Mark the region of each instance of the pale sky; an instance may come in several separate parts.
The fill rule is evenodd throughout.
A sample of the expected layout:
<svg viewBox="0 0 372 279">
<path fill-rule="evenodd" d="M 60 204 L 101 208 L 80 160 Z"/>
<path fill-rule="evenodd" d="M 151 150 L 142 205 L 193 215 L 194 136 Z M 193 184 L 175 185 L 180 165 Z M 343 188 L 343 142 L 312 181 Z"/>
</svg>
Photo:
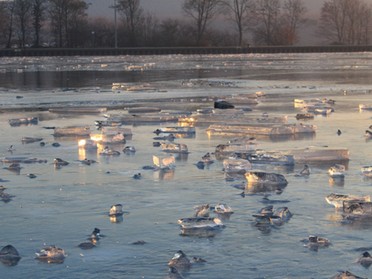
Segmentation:
<svg viewBox="0 0 372 279">
<path fill-rule="evenodd" d="M 141 5 L 146 12 L 150 12 L 160 18 L 174 18 L 178 16 L 182 15 L 182 11 L 181 7 L 184 0 L 141 0 Z M 108 7 L 113 6 L 114 0 L 87 0 L 92 4 L 89 9 L 90 13 L 96 16 L 109 16 L 113 14 L 113 10 Z M 305 0 L 306 5 L 310 12 L 318 13 L 322 4 L 323 4 L 324 0 Z M 367 1 L 372 2 L 372 0 Z"/>
<path fill-rule="evenodd" d="M 155 15 L 159 18 L 174 18 L 178 16 L 183 16 L 181 7 L 184 0 L 141 0 L 141 5 L 145 11 Z M 95 16 L 109 16 L 113 15 L 113 10 L 108 7 L 113 6 L 114 0 L 86 0 L 92 4 L 89 9 L 90 13 Z M 316 16 L 320 13 L 320 9 L 323 4 L 325 0 L 303 0 L 308 10 L 308 16 L 312 15 L 316 15 Z M 372 0 L 363 0 L 366 2 L 372 4 Z"/>
<path fill-rule="evenodd" d="M 153 14 L 160 18 L 165 18 L 178 16 L 182 13 L 181 6 L 184 0 L 141 0 L 141 5 L 145 11 Z M 92 4 L 89 9 L 89 12 L 96 16 L 110 16 L 114 14 L 113 9 L 108 8 L 114 4 L 114 0 L 86 0 Z"/>
</svg>

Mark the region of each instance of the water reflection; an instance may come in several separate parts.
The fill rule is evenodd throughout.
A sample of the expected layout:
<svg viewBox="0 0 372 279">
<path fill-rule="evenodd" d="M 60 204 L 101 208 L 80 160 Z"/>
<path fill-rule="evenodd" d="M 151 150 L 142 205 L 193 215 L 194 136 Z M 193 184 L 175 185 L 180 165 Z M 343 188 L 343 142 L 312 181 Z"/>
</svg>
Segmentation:
<svg viewBox="0 0 372 279">
<path fill-rule="evenodd" d="M 68 143 L 73 141 L 75 142 L 79 142 L 79 140 L 84 139 L 89 139 L 89 135 L 85 136 L 55 136 L 53 134 L 55 141 Z"/>
<path fill-rule="evenodd" d="M 217 217 L 222 221 L 226 221 L 230 220 L 230 218 L 233 213 L 233 212 L 229 213 L 216 213 Z"/>
<path fill-rule="evenodd" d="M 205 227 L 201 228 L 189 227 L 191 228 L 181 228 L 181 230 L 180 235 L 183 236 L 195 237 L 202 238 L 207 238 L 214 237 L 222 231 L 222 228 L 209 227 Z"/>
<path fill-rule="evenodd" d="M 118 216 L 112 215 L 114 216 L 109 216 L 110 222 L 113 223 L 119 223 L 123 222 L 123 216 L 121 215 L 122 216 Z"/>
<path fill-rule="evenodd" d="M 344 177 L 329 177 L 329 185 L 332 186 L 336 186 L 343 187 L 345 185 L 345 181 Z"/>
<path fill-rule="evenodd" d="M 272 142 L 276 142 L 293 141 L 312 140 L 316 138 L 316 133 L 297 133 L 299 134 L 289 135 L 271 135 L 268 137 Z M 260 137 L 257 138 L 260 139 Z"/>
<path fill-rule="evenodd" d="M 315 161 L 309 161 L 308 163 L 311 167 L 315 167 L 320 169 L 328 171 L 329 168 L 334 165 L 339 164 L 344 165 L 346 170 L 349 168 L 349 160 L 325 160 L 319 161 L 313 160 Z M 303 163 L 303 161 L 299 160 L 295 162 L 298 163 Z"/>
<path fill-rule="evenodd" d="M 10 164 L 9 166 L 7 166 L 3 168 L 9 171 L 14 173 L 15 174 L 20 175 L 21 168 L 22 168 L 20 164 L 18 163 L 14 163 Z"/>
<path fill-rule="evenodd" d="M 17 265 L 21 258 L 22 257 L 0 257 L 0 259 L 1 263 L 7 266 L 13 266 Z"/>
<path fill-rule="evenodd" d="M 289 135 L 291 134 L 283 135 L 259 135 L 255 134 L 254 137 L 257 139 L 267 141 L 276 142 L 297 141 L 312 140 L 316 138 L 316 134 L 314 133 L 297 133 L 299 134 Z M 215 135 L 209 131 L 207 131 L 207 135 L 209 139 L 222 137 L 229 138 L 239 136 L 244 136 L 244 134 L 239 134 L 233 135 L 229 134 L 225 135 L 221 134 L 217 134 Z"/>
<path fill-rule="evenodd" d="M 295 168 L 295 165 L 288 165 L 270 164 L 271 163 L 265 164 L 256 164 L 252 163 L 253 169 L 258 169 L 264 171 L 270 172 L 273 171 L 281 173 L 293 173 Z"/>
<path fill-rule="evenodd" d="M 250 194 L 265 193 L 269 192 L 282 193 L 284 189 L 287 186 L 275 185 L 270 184 L 254 183 L 247 183 L 245 188 L 245 192 Z"/>
<path fill-rule="evenodd" d="M 174 153 L 170 154 L 173 155 L 175 157 L 176 161 L 185 162 L 187 162 L 188 158 L 188 155 L 190 154 L 186 153 Z"/>
<path fill-rule="evenodd" d="M 0 83 L 4 87 L 9 88 L 13 88 L 16 83 L 19 89 L 49 89 L 62 88 L 74 89 L 80 87 L 94 87 L 116 83 L 127 83 L 146 82 L 168 80 L 170 76 L 176 79 L 180 79 L 218 77 L 224 77 L 230 74 L 239 74 L 240 71 L 233 69 L 211 69 L 207 71 L 198 69 L 197 71 L 183 70 L 174 69 L 170 70 L 166 69 L 148 70 L 139 72 L 137 71 L 123 71 L 122 69 L 118 71 L 113 70 L 109 71 L 96 71 L 91 69 L 88 71 L 79 71 L 75 69 L 71 71 L 63 71 L 56 68 L 45 71 L 30 71 L 12 72 L 0 73 Z M 243 72 L 249 72 L 251 69 L 247 69 Z"/>
<path fill-rule="evenodd" d="M 27 126 L 31 126 L 38 125 L 39 119 L 36 117 L 26 117 L 22 118 L 10 119 L 8 121 L 10 126 L 13 127 Z"/>
<path fill-rule="evenodd" d="M 243 183 L 233 185 L 233 187 L 243 190 L 244 190 L 246 186 L 245 172 L 246 171 L 242 171 L 242 173 L 234 172 L 236 173 L 228 172 L 224 172 L 224 177 L 225 181 L 239 181 L 243 180 L 245 182 L 241 182 Z"/>
<path fill-rule="evenodd" d="M 16 248 L 11 245 L 7 245 L 0 250 L 0 260 L 4 265 L 9 266 L 13 266 L 17 265 L 21 258 Z"/>
<path fill-rule="evenodd" d="M 372 216 L 367 216 L 369 215 L 363 216 L 354 216 L 344 215 L 341 224 L 345 226 L 346 226 L 355 230 L 368 230 L 372 229 Z"/>
<path fill-rule="evenodd" d="M 343 221 L 343 217 L 341 213 L 336 211 L 337 212 L 327 214 L 327 215 L 324 217 L 328 220 L 335 223 L 339 223 Z"/>
<path fill-rule="evenodd" d="M 175 170 L 173 169 L 158 169 L 160 170 L 155 170 L 153 173 L 153 177 L 155 181 L 164 180 L 172 180 L 174 177 Z"/>
</svg>

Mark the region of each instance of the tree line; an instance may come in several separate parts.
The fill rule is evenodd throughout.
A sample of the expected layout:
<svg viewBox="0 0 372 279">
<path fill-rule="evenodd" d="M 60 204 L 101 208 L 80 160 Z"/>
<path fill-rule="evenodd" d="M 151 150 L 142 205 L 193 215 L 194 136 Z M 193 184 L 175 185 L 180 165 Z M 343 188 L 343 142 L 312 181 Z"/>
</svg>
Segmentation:
<svg viewBox="0 0 372 279">
<path fill-rule="evenodd" d="M 89 17 L 87 12 L 90 4 L 83 0 L 6 0 L 0 2 L 0 47 L 6 48 L 17 47 L 124 47 L 165 47 L 210 46 L 244 46 L 249 44 L 260 45 L 293 45 L 298 42 L 300 29 L 307 24 L 307 10 L 303 0 L 183 0 L 182 7 L 183 17 L 159 19 L 154 15 L 145 11 L 141 5 L 140 0 L 113 0 L 113 17 Z M 370 43 L 370 38 L 372 7 L 363 0 L 325 0 L 322 6 L 318 22 L 317 36 L 323 39 L 326 44 L 366 45 Z"/>
</svg>

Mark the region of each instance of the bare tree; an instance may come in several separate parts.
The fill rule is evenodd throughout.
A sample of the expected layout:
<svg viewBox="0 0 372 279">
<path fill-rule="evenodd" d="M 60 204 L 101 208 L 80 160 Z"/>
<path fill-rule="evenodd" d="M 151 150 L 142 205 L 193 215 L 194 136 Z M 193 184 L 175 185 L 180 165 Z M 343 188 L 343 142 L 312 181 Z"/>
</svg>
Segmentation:
<svg viewBox="0 0 372 279">
<path fill-rule="evenodd" d="M 0 37 L 1 41 L 5 46 L 6 48 L 10 48 L 11 46 L 13 34 L 13 30 L 14 7 L 14 2 L 6 1 L 2 2 L 0 2 Z"/>
<path fill-rule="evenodd" d="M 95 44 L 98 47 L 111 47 L 114 40 L 114 22 L 113 22 L 109 19 L 105 17 L 98 17 L 100 18 L 95 18 L 90 21 L 88 29 L 93 30 L 94 30 Z"/>
<path fill-rule="evenodd" d="M 66 4 L 66 0 L 50 0 L 49 3 L 49 7 L 50 21 L 52 30 L 51 30 L 54 36 L 54 38 L 58 47 L 62 47 L 64 44 L 64 38 L 66 31 L 65 29 L 64 31 L 64 12 Z"/>
<path fill-rule="evenodd" d="M 232 42 L 236 44 L 237 44 L 236 37 L 230 31 L 226 30 L 214 29 L 209 29 L 206 35 L 206 38 L 211 45 L 218 47 L 222 47 L 231 46 Z"/>
<path fill-rule="evenodd" d="M 368 45 L 370 42 L 370 32 L 372 28 L 372 9 L 371 5 L 364 3 L 363 2 L 360 11 L 361 9 L 361 15 L 362 16 L 358 17 L 357 24 L 356 29 L 357 27 L 357 32 L 359 35 L 358 39 L 357 44 L 362 45 L 360 44 Z"/>
<path fill-rule="evenodd" d="M 255 40 L 258 43 L 262 43 L 268 45 L 275 45 L 280 44 L 281 39 L 279 35 L 280 25 L 280 0 L 258 0 L 255 15 L 256 22 L 256 26 L 253 31 Z"/>
<path fill-rule="evenodd" d="M 119 0 L 117 5 L 119 11 L 123 16 L 125 23 L 126 27 L 128 31 L 129 42 L 128 42 L 130 46 L 137 46 L 137 39 L 138 41 L 137 35 L 139 31 L 139 27 L 144 19 L 143 14 L 143 10 L 141 6 L 140 5 L 140 0 Z"/>
<path fill-rule="evenodd" d="M 179 20 L 170 18 L 164 20 L 160 23 L 159 32 L 159 34 L 161 46 L 171 46 L 169 47 L 176 46 L 179 42 L 179 36 L 181 28 L 181 24 L 180 24 Z"/>
<path fill-rule="evenodd" d="M 346 30 L 347 33 L 346 38 L 347 43 L 353 45 L 368 44 L 369 40 L 369 36 L 368 34 L 371 29 L 371 24 L 370 20 L 372 14 L 371 5 L 369 5 L 363 1 L 357 0 L 350 0 L 347 4 L 347 22 L 348 22 Z"/>
<path fill-rule="evenodd" d="M 209 23 L 220 11 L 223 1 L 219 0 L 185 0 L 183 4 L 183 10 L 187 16 L 191 17 L 195 21 L 196 29 L 196 44 L 199 45 L 201 44 L 203 37 Z"/>
<path fill-rule="evenodd" d="M 14 3 L 14 13 L 15 21 L 17 29 L 19 44 L 20 47 L 25 47 L 26 43 L 26 34 L 29 34 L 30 29 L 31 17 L 31 5 L 30 1 L 26 0 L 15 0 Z"/>
<path fill-rule="evenodd" d="M 255 4 L 253 0 L 225 0 L 224 3 L 226 6 L 229 12 L 230 16 L 236 27 L 238 32 L 238 45 L 241 46 L 243 45 L 243 39 L 244 33 L 249 25 L 251 21 L 251 13 L 254 11 L 255 7 L 254 3 Z"/>
<path fill-rule="evenodd" d="M 36 48 L 40 46 L 40 36 L 42 25 L 43 22 L 45 18 L 44 16 L 46 8 L 46 0 L 33 0 L 31 1 L 32 9 L 32 23 L 34 31 L 34 40 L 33 44 Z"/>
<path fill-rule="evenodd" d="M 89 8 L 85 1 L 81 0 L 49 0 L 49 6 L 50 20 L 53 33 L 58 46 L 61 47 L 66 46 L 71 47 L 77 45 L 76 39 L 78 36 L 80 40 L 86 40 L 86 35 L 80 38 L 77 34 L 86 26 L 80 24 L 85 23 L 86 17 L 86 10 Z"/>
<path fill-rule="evenodd" d="M 0 2 L 0 45 L 4 44 L 6 40 L 5 36 L 7 33 L 6 31 L 7 15 L 5 7 L 5 3 L 4 2 Z"/>
<path fill-rule="evenodd" d="M 302 0 L 285 0 L 282 9 L 283 10 L 282 15 L 283 22 L 281 35 L 285 44 L 288 45 L 292 45 L 298 40 L 297 32 L 300 22 L 302 21 L 306 12 L 306 8 Z"/>
<path fill-rule="evenodd" d="M 90 37 L 92 41 L 92 46 L 95 47 L 95 31 L 90 30 L 88 29 L 87 12 L 88 6 L 86 2 L 81 0 L 71 0 L 67 8 L 66 13 L 66 19 L 67 41 L 67 47 L 81 47 L 86 45 L 86 39 Z"/>
<path fill-rule="evenodd" d="M 322 7 L 320 20 L 321 24 L 321 34 L 328 40 L 339 43 L 343 42 L 344 30 L 346 18 L 342 8 L 335 0 L 325 1 Z"/>
<path fill-rule="evenodd" d="M 371 19 L 372 11 L 371 6 L 362 0 L 329 0 L 324 2 L 321 10 L 320 23 L 320 28 L 319 33 L 331 43 L 342 44 L 348 44 L 352 45 L 356 44 L 369 43 L 369 35 L 371 28 Z"/>
<path fill-rule="evenodd" d="M 142 22 L 140 30 L 141 30 L 141 34 L 140 38 L 141 40 L 140 45 L 145 46 L 157 46 L 158 42 L 157 38 L 159 31 L 159 21 L 156 17 L 156 16 L 150 13 L 148 13 L 144 16 L 144 20 Z"/>
</svg>

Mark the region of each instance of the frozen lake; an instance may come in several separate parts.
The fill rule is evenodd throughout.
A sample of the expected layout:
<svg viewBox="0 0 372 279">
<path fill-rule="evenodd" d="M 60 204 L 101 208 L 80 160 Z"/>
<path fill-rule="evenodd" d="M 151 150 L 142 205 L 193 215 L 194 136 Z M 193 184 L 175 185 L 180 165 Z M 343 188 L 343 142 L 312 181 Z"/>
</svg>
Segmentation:
<svg viewBox="0 0 372 279">
<path fill-rule="evenodd" d="M 0 248 L 11 243 L 23 257 L 16 266 L 0 265 L 0 274 L 7 278 L 164 278 L 168 275 L 167 263 L 179 249 L 190 258 L 197 255 L 208 262 L 193 265 L 189 271 L 181 274 L 187 278 L 330 278 L 341 270 L 348 270 L 362 277 L 372 278 L 372 270 L 354 263 L 363 251 L 372 252 L 371 235 L 372 221 L 344 223 L 340 212 L 325 202 L 325 196 L 331 193 L 362 195 L 371 195 L 372 180 L 364 179 L 360 172 L 361 166 L 372 165 L 372 142 L 365 139 L 364 132 L 372 123 L 372 112 L 358 110 L 358 104 L 372 105 L 372 53 L 331 53 L 327 54 L 277 54 L 247 55 L 78 57 L 32 58 L 3 58 L 0 63 L 0 127 L 1 134 L 0 157 L 17 156 L 45 159 L 47 163 L 23 164 L 19 173 L 8 171 L 6 162 L 1 164 L 0 178 L 8 181 L 3 183 L 6 192 L 14 196 L 10 203 L 0 202 Z M 316 146 L 328 146 L 334 148 L 348 148 L 351 154 L 343 184 L 333 184 L 328 175 L 329 164 L 310 165 L 312 173 L 308 178 L 294 176 L 303 168 L 303 163 L 296 163 L 293 169 L 282 169 L 269 166 L 266 170 L 283 174 L 289 182 L 281 194 L 268 193 L 271 200 L 288 200 L 286 204 L 273 204 L 274 207 L 287 206 L 294 215 L 287 224 L 262 231 L 255 226 L 253 214 L 268 204 L 262 202 L 263 193 L 241 196 L 235 185 L 246 181 L 241 178 L 231 182 L 225 179 L 222 162 L 217 160 L 207 168 L 200 170 L 194 165 L 207 152 L 214 152 L 217 145 L 226 143 L 231 137 L 209 136 L 206 131 L 207 126 L 197 126 L 195 137 L 179 138 L 175 141 L 187 144 L 190 154 L 177 159 L 174 172 L 165 174 L 150 170 L 142 170 L 143 166 L 152 164 L 152 155 L 163 154 L 159 147 L 153 147 L 155 129 L 176 124 L 124 125 L 132 130 L 133 136 L 126 144 L 136 146 L 136 154 L 113 157 L 101 156 L 96 152 L 82 154 L 78 147 L 78 139 L 52 137 L 53 131 L 43 127 L 62 127 L 74 125 L 86 125 L 96 132 L 95 120 L 105 120 L 103 114 L 60 114 L 48 112 L 47 108 L 88 106 L 109 108 L 107 114 L 125 113 L 127 108 L 135 106 L 154 106 L 166 111 L 193 111 L 214 106 L 210 99 L 264 91 L 265 95 L 247 114 L 259 117 L 266 111 L 269 115 L 288 116 L 288 123 L 299 123 L 294 116 L 301 111 L 293 106 L 293 99 L 326 98 L 335 100 L 335 111 L 328 116 L 318 116 L 305 123 L 317 125 L 316 136 L 283 140 L 257 138 L 258 148 L 270 151 Z M 213 238 L 181 236 L 177 219 L 192 216 L 196 205 L 226 203 L 235 211 L 229 220 L 224 221 L 226 227 Z M 35 253 L 46 245 L 55 245 L 64 249 L 68 255 L 63 264 L 46 264 L 35 260 Z M 314 252 L 305 247 L 301 241 L 311 234 L 327 237 L 332 243 L 330 247 Z M 76 246 L 85 240 L 96 226 L 104 236 L 93 250 L 83 250 Z M 38 125 L 11 127 L 7 120 L 21 117 L 39 117 Z M 134 86 L 145 85 L 152 89 L 130 92 L 112 91 L 112 83 L 126 83 Z M 111 222 L 108 213 L 111 205 L 121 203 L 125 212 L 121 222 Z M 26 136 L 43 138 L 45 147 L 38 143 L 22 144 L 21 139 Z M 62 158 L 71 164 L 56 170 L 52 163 L 54 158 Z M 79 161 L 85 157 L 96 160 L 97 164 L 83 165 Z M 140 171 L 142 179 L 136 180 L 131 177 Z M 111 146 L 121 152 L 125 144 Z M 132 245 L 139 240 L 145 241 L 145 245 Z M 12 154 L 7 150 L 12 144 L 15 149 Z M 28 177 L 29 172 L 37 175 L 33 180 Z M 58 148 L 51 145 L 55 142 L 61 143 Z M 343 132 L 339 137 L 336 132 L 339 128 Z"/>
</svg>

